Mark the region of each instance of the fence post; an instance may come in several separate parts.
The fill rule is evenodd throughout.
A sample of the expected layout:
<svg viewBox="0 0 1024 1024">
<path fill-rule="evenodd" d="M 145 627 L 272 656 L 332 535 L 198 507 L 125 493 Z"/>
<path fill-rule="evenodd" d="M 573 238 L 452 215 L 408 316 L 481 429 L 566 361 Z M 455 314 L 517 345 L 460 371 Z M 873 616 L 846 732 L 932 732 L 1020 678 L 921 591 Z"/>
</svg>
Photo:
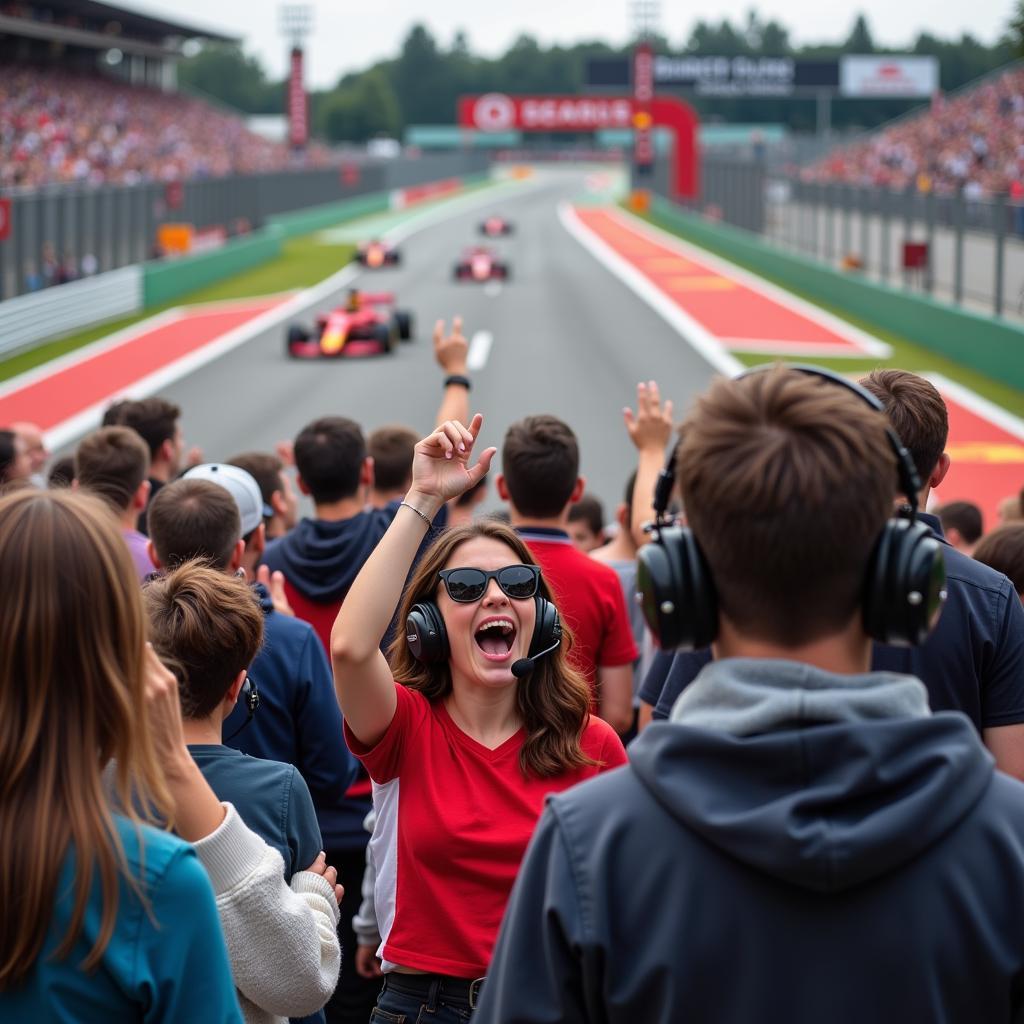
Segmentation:
<svg viewBox="0 0 1024 1024">
<path fill-rule="evenodd" d="M 843 185 L 841 193 L 842 201 L 841 248 L 840 259 L 845 260 L 850 254 L 851 243 L 852 195 L 852 186 Z"/>
<path fill-rule="evenodd" d="M 890 190 L 884 189 L 879 196 L 880 230 L 880 242 L 879 261 L 880 279 L 884 285 L 888 283 L 891 273 L 891 228 L 890 217 L 892 201 L 892 194 Z"/>
<path fill-rule="evenodd" d="M 996 316 L 1002 316 L 1004 311 L 1004 277 L 1006 230 L 1006 221 L 1008 210 L 1005 193 L 1000 193 L 996 198 L 994 210 L 995 220 L 995 284 L 993 308 Z"/>
<path fill-rule="evenodd" d="M 862 186 L 860 190 L 859 202 L 861 223 L 860 255 L 862 272 L 866 275 L 869 269 L 870 259 L 870 214 L 872 206 L 872 192 L 868 189 Z"/>
<path fill-rule="evenodd" d="M 955 196 L 953 213 L 955 234 L 954 245 L 954 302 L 958 305 L 962 304 L 963 298 L 963 267 L 965 220 L 965 201 L 962 193 Z"/>
<path fill-rule="evenodd" d="M 929 190 L 925 197 L 926 231 L 926 238 L 928 249 L 928 258 L 924 270 L 924 283 L 926 292 L 930 295 L 934 289 L 935 273 L 934 269 L 936 256 L 936 199 L 933 191 Z"/>
</svg>

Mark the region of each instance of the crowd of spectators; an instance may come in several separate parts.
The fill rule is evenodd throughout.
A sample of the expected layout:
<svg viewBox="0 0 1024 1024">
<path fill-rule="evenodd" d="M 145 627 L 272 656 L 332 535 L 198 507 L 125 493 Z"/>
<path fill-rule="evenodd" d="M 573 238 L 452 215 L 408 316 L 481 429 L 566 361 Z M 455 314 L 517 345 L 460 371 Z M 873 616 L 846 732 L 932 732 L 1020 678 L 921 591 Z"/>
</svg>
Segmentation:
<svg viewBox="0 0 1024 1024">
<path fill-rule="evenodd" d="M 146 182 L 168 182 L 279 170 L 293 166 L 295 157 L 285 145 L 264 139 L 248 130 L 242 118 L 186 94 L 165 92 L 112 77 L 59 68 L 18 65 L 0 74 L 0 187 L 32 187 L 60 183 L 131 185 Z M 318 147 L 311 147 L 303 159 L 316 165 L 326 161 L 326 153 Z"/>
<path fill-rule="evenodd" d="M 945 403 L 930 382 L 898 370 L 876 371 L 861 384 L 776 366 L 714 383 L 680 428 L 655 381 L 642 383 L 623 421 L 637 460 L 610 518 L 580 472 L 588 459 L 570 425 L 554 415 L 526 416 L 484 449 L 485 418 L 471 412 L 466 339 L 459 322 L 434 328 L 434 356 L 444 378 L 435 422 L 374 430 L 337 415 L 314 417 L 292 441 L 214 462 L 185 444 L 181 409 L 160 397 L 117 401 L 60 466 L 33 423 L 0 429 L 0 905 L 0 1018 L 344 1022 L 713 1021 L 1015 1021 L 1024 1013 L 1024 926 L 1015 910 L 1024 879 L 1024 639 L 1024 527 L 1012 517 L 988 534 L 968 501 L 921 512 L 950 469 Z M 704 621 L 704 650 L 673 652 L 667 640 L 687 607 Z M 925 593 L 895 585 L 915 571 Z M 503 509 L 480 511 L 488 493 Z"/>
<path fill-rule="evenodd" d="M 841 147 L 802 172 L 807 180 L 943 195 L 963 194 L 968 199 L 983 199 L 1002 194 L 1024 200 L 1024 69 L 1015 68 L 947 98 L 937 96 L 928 110 L 901 119 L 851 145 Z"/>
</svg>

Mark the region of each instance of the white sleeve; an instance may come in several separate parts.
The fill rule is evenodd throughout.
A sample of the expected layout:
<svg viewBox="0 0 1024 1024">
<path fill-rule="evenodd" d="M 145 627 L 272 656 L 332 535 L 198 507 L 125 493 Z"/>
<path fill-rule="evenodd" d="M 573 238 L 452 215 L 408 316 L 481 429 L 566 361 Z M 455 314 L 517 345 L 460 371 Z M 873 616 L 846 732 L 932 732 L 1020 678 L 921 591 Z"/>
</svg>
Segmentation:
<svg viewBox="0 0 1024 1024">
<path fill-rule="evenodd" d="M 218 830 L 193 845 L 212 882 L 228 949 L 235 985 L 243 996 L 265 1012 L 284 1017 L 312 1015 L 324 1006 L 337 986 L 341 956 L 336 930 L 339 914 L 332 886 L 322 877 L 306 871 L 294 874 L 291 887 L 285 882 L 281 855 L 245 825 L 231 804 L 226 804 L 228 814 Z"/>
</svg>

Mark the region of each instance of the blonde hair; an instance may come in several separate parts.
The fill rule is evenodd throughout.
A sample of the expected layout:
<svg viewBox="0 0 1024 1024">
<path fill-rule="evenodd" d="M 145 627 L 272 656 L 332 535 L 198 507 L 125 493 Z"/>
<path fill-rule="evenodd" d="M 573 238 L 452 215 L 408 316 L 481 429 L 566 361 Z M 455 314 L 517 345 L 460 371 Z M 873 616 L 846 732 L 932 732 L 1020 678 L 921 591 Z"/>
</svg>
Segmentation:
<svg viewBox="0 0 1024 1024">
<path fill-rule="evenodd" d="M 591 696 L 588 683 L 568 662 L 567 654 L 572 644 L 571 632 L 563 622 L 563 640 L 560 647 L 540 661 L 529 675 L 517 682 L 517 704 L 527 735 L 519 757 L 523 776 L 550 777 L 597 763 L 583 752 L 581 744 L 582 735 L 589 719 Z M 445 567 L 455 550 L 466 541 L 479 537 L 494 539 L 508 546 L 522 564 L 535 564 L 526 545 L 510 527 L 494 520 L 481 520 L 444 532 L 425 553 L 408 584 L 399 609 L 398 622 L 404 624 L 413 604 L 436 600 L 439 570 Z M 441 699 L 452 691 L 452 681 L 448 663 L 425 665 L 414 658 L 401 631 L 389 648 L 389 662 L 396 678 L 410 688 L 420 691 L 432 702 Z M 549 600 L 554 600 L 542 576 L 539 594 Z"/>
<path fill-rule="evenodd" d="M 21 491 L 0 499 L 0 717 L 0 898 L 5 923 L 0 932 L 0 991 L 15 985 L 32 969 L 50 927 L 59 875 L 70 849 L 75 857 L 74 905 L 70 923 L 55 956 L 67 957 L 81 931 L 95 875 L 99 876 L 102 905 L 100 929 L 82 967 L 88 970 L 97 966 L 112 936 L 117 918 L 119 874 L 143 901 L 142 880 L 131 875 L 114 819 L 114 806 L 138 825 L 141 807 L 168 820 L 171 804 L 147 725 L 145 686 L 145 622 L 140 591 L 127 547 L 107 507 L 96 497 L 65 491 Z M 112 761 L 113 806 L 101 774 Z"/>
</svg>

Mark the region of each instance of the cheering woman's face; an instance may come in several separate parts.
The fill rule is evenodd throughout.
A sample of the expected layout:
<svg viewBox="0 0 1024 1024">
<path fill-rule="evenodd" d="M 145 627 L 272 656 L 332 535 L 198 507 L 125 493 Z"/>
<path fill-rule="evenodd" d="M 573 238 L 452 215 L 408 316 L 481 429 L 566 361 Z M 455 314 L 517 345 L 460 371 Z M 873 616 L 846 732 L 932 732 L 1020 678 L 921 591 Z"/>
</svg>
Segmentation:
<svg viewBox="0 0 1024 1024">
<path fill-rule="evenodd" d="M 454 680 L 459 677 L 480 685 L 499 687 L 516 683 L 510 667 L 516 660 L 527 657 L 534 629 L 538 572 L 535 567 L 523 565 L 515 551 L 499 540 L 488 537 L 474 537 L 454 549 L 445 567 L 447 581 L 439 581 L 438 604 L 445 623 L 450 645 L 450 664 Z M 457 572 L 463 568 L 501 574 L 484 579 L 480 572 Z"/>
</svg>

